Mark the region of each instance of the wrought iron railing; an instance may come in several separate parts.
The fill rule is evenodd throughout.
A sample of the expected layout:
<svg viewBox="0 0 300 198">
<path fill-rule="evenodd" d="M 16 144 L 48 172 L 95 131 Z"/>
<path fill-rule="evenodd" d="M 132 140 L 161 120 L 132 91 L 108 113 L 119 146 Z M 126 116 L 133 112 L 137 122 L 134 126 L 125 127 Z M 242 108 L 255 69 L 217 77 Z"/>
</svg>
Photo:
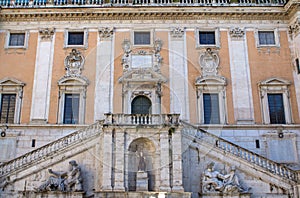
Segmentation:
<svg viewBox="0 0 300 198">
<path fill-rule="evenodd" d="M 276 6 L 285 5 L 289 0 L 0 0 L 0 6 L 5 7 L 39 7 L 52 6 L 50 7 L 57 6 L 68 6 L 68 7 L 72 5 L 77 6 L 105 6 L 103 7 L 112 6 L 132 6 L 136 5 L 155 6 L 159 5 L 160 6 L 173 6 L 171 5 L 178 6 L 212 6 L 210 5 L 219 6 L 227 5 L 236 6 Z"/>
<path fill-rule="evenodd" d="M 105 120 L 105 124 L 114 124 L 133 125 L 159 125 L 163 124 L 174 125 L 178 125 L 179 123 L 179 114 L 105 114 L 106 118 Z"/>
<path fill-rule="evenodd" d="M 100 122 L 101 121 L 98 122 L 93 124 L 85 128 L 81 129 L 61 138 L 54 141 L 39 148 L 34 150 L 14 159 L 4 163 L 0 165 L 0 176 L 3 176 L 20 169 L 25 167 L 37 161 L 45 158 L 46 157 L 54 155 L 57 152 L 67 147 L 75 144 L 85 140 L 98 134 L 100 131 L 102 125 L 102 121 Z"/>
<path fill-rule="evenodd" d="M 213 147 L 218 148 L 237 157 L 241 158 L 251 164 L 254 164 L 266 170 L 271 173 L 290 180 L 297 182 L 299 177 L 297 172 L 283 165 L 259 155 L 253 152 L 239 146 L 222 138 L 212 134 L 198 127 L 188 123 L 181 121 L 184 125 L 193 128 L 193 130 L 189 131 L 192 136 L 200 140 L 202 140 L 212 145 Z"/>
</svg>

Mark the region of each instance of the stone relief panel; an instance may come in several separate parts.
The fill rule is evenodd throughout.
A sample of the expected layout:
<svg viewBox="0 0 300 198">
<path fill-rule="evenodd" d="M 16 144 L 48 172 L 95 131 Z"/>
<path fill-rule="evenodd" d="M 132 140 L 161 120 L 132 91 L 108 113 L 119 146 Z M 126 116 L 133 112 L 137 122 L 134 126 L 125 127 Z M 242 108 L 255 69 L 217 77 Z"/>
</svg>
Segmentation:
<svg viewBox="0 0 300 198">
<path fill-rule="evenodd" d="M 132 69 L 148 68 L 152 69 L 157 72 L 159 72 L 163 59 L 160 53 L 163 43 L 160 39 L 155 40 L 153 48 L 143 49 L 132 49 L 132 45 L 130 41 L 126 39 L 122 42 L 122 46 L 124 53 L 121 60 L 123 68 L 123 71 L 126 72 Z"/>
</svg>

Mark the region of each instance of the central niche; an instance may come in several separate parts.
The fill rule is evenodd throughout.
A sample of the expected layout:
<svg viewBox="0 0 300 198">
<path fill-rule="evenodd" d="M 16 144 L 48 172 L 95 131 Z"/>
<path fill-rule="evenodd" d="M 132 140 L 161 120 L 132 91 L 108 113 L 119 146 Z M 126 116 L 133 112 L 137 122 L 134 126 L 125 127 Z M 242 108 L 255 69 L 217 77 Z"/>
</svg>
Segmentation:
<svg viewBox="0 0 300 198">
<path fill-rule="evenodd" d="M 128 159 L 127 164 L 128 170 L 127 168 L 128 174 L 128 190 L 131 191 L 136 191 L 137 189 L 137 173 L 142 170 L 140 170 L 140 157 L 142 154 L 144 163 L 143 169 L 142 171 L 147 173 L 148 181 L 148 190 L 150 191 L 154 191 L 155 189 L 155 183 L 157 171 L 158 170 L 156 166 L 157 162 L 155 163 L 156 158 L 155 157 L 155 147 L 152 141 L 147 138 L 139 138 L 134 140 L 133 140 L 129 146 L 128 151 Z"/>
<path fill-rule="evenodd" d="M 131 114 L 151 114 L 151 108 L 152 110 L 151 100 L 149 99 L 145 96 L 138 96 L 134 98 L 131 104 Z"/>
</svg>

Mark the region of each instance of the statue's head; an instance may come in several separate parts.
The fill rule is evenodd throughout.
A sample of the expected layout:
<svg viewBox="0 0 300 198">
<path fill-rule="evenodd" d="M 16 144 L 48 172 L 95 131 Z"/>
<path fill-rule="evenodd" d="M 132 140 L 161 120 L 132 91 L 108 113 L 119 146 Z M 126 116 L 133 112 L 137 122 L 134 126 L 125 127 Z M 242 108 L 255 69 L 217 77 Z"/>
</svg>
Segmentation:
<svg viewBox="0 0 300 198">
<path fill-rule="evenodd" d="M 77 162 L 75 160 L 71 160 L 70 162 L 69 160 L 69 169 L 72 170 L 72 168 L 78 166 Z"/>
<path fill-rule="evenodd" d="M 212 162 L 208 164 L 207 169 L 207 170 L 212 171 L 214 170 L 214 166 L 215 164 L 216 163 Z"/>
</svg>

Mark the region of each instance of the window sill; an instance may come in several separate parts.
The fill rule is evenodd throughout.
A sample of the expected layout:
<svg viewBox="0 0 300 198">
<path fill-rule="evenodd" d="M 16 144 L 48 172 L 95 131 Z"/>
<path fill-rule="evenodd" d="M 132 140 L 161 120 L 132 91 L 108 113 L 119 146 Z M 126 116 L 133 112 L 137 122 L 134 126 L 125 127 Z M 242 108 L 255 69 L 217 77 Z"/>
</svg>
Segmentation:
<svg viewBox="0 0 300 198">
<path fill-rule="evenodd" d="M 220 46 L 216 45 L 197 45 L 196 48 L 198 50 L 210 48 L 213 49 L 220 49 Z"/>
</svg>

